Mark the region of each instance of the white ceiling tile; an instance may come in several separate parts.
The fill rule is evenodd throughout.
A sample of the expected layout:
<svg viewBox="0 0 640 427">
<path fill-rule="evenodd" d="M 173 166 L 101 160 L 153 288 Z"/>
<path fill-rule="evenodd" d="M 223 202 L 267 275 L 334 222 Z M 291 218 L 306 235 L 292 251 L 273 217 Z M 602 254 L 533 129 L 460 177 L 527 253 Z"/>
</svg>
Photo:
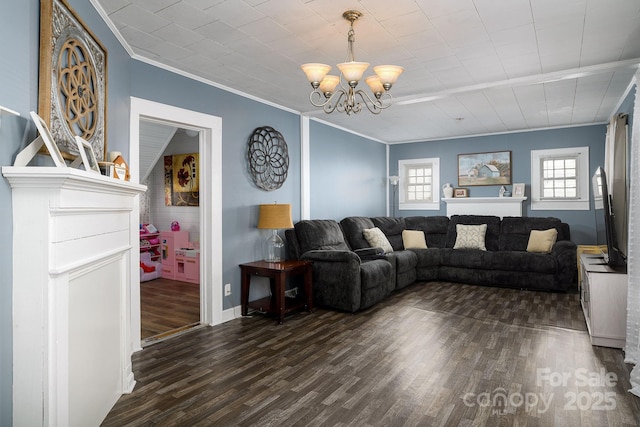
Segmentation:
<svg viewBox="0 0 640 427">
<path fill-rule="evenodd" d="M 109 17 L 121 23 L 120 24 L 134 27 L 142 31 L 151 32 L 170 24 L 171 21 L 132 4 L 125 7 L 114 12 Z"/>
<path fill-rule="evenodd" d="M 266 17 L 263 13 L 241 1 L 227 1 L 213 6 L 209 8 L 205 9 L 205 13 L 211 16 L 217 20 L 219 20 L 232 27 L 237 28 Z"/>
<path fill-rule="evenodd" d="M 193 31 L 180 26 L 176 24 L 170 24 L 152 33 L 154 35 L 166 41 L 170 41 L 177 46 L 186 47 L 204 39 L 204 36 Z"/>
<path fill-rule="evenodd" d="M 157 15 L 167 20 L 169 20 L 187 29 L 193 30 L 215 21 L 215 19 L 201 10 L 185 2 L 180 2 L 159 11 Z"/>
<path fill-rule="evenodd" d="M 446 1 L 436 0 L 416 0 L 416 2 L 430 19 L 438 18 L 444 16 L 461 12 L 475 10 L 475 7 L 472 0 L 450 0 Z"/>
</svg>

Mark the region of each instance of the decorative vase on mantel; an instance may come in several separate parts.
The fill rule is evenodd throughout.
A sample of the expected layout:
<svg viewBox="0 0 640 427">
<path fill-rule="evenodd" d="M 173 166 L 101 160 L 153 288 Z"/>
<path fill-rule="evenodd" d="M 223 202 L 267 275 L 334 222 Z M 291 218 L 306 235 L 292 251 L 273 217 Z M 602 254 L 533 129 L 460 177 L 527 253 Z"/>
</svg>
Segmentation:
<svg viewBox="0 0 640 427">
<path fill-rule="evenodd" d="M 454 190 L 450 183 L 446 183 L 443 187 L 443 193 L 445 198 L 452 198 Z"/>
</svg>

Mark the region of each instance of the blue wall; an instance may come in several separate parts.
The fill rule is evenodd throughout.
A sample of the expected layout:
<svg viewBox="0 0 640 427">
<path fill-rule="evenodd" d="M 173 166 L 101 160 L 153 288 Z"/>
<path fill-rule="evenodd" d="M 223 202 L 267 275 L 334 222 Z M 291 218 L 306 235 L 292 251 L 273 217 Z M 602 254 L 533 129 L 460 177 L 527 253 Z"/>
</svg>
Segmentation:
<svg viewBox="0 0 640 427">
<path fill-rule="evenodd" d="M 332 219 L 339 220 L 348 216 L 383 216 L 386 212 L 386 145 L 324 125 L 315 121 L 310 121 L 310 169 L 311 219 Z"/>
<path fill-rule="evenodd" d="M 457 184 L 457 154 L 511 150 L 512 154 L 512 182 L 526 182 L 526 195 L 528 199 L 524 204 L 525 216 L 551 216 L 559 218 L 570 225 L 572 238 L 577 244 L 595 244 L 594 226 L 595 227 L 594 211 L 532 211 L 530 203 L 531 150 L 585 146 L 589 146 L 590 170 L 594 171 L 596 167 L 604 163 L 604 149 L 606 130 L 606 125 L 594 125 L 589 126 L 476 137 L 391 145 L 389 159 L 389 170 L 392 175 L 398 175 L 398 160 L 431 157 L 440 157 L 440 183 L 451 183 L 455 188 Z M 499 186 L 469 187 L 469 197 L 489 197 L 498 195 Z M 441 209 L 436 211 L 399 210 L 398 216 L 426 215 L 446 215 L 445 203 L 441 201 Z"/>
</svg>

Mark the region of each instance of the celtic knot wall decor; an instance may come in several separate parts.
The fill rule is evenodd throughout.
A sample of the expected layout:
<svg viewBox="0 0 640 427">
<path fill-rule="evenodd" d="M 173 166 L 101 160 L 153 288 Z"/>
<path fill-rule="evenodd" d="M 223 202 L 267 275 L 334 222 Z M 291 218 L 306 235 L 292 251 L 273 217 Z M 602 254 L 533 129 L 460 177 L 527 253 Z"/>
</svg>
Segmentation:
<svg viewBox="0 0 640 427">
<path fill-rule="evenodd" d="M 288 171 L 289 163 L 288 148 L 285 140 L 281 133 L 271 127 L 266 126 L 256 128 L 250 137 L 248 143 L 248 160 L 249 170 L 255 184 L 260 188 L 267 191 L 275 190 L 281 187 L 286 180 Z"/>
<path fill-rule="evenodd" d="M 106 94 L 107 74 L 106 51 L 100 43 L 64 0 L 41 0 L 40 63 L 39 115 L 47 122 L 54 140 L 63 153 L 77 153 L 77 146 L 74 139 L 76 135 L 88 141 L 99 161 L 106 160 Z"/>
</svg>

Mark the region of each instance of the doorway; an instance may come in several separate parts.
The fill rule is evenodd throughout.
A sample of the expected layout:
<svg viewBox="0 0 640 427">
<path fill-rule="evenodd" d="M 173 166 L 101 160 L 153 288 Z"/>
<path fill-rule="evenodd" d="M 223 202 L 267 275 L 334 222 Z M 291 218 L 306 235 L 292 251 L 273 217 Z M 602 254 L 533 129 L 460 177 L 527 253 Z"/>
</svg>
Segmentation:
<svg viewBox="0 0 640 427">
<path fill-rule="evenodd" d="M 222 322 L 222 165 L 222 145 L 221 118 L 168 105 L 132 97 L 131 102 L 130 127 L 130 148 L 131 178 L 133 182 L 140 182 L 139 161 L 140 157 L 140 120 L 165 124 L 199 132 L 200 174 L 200 260 L 200 324 L 215 325 Z M 131 287 L 128 297 L 130 304 L 130 346 L 132 352 L 141 350 L 141 328 L 139 264 L 139 251 L 131 251 Z M 137 199 L 133 209 L 132 222 L 137 222 L 140 212 L 140 201 Z M 130 224 L 137 235 L 140 224 Z M 131 241 L 136 241 L 139 237 L 132 232 Z"/>
<path fill-rule="evenodd" d="M 199 202 L 200 178 L 199 131 L 181 128 L 140 118 L 139 159 L 140 181 L 148 190 L 140 196 L 140 222 L 141 226 L 140 245 L 141 260 L 140 269 L 141 333 L 142 347 L 164 340 L 169 337 L 192 329 L 200 325 L 200 215 Z"/>
</svg>

